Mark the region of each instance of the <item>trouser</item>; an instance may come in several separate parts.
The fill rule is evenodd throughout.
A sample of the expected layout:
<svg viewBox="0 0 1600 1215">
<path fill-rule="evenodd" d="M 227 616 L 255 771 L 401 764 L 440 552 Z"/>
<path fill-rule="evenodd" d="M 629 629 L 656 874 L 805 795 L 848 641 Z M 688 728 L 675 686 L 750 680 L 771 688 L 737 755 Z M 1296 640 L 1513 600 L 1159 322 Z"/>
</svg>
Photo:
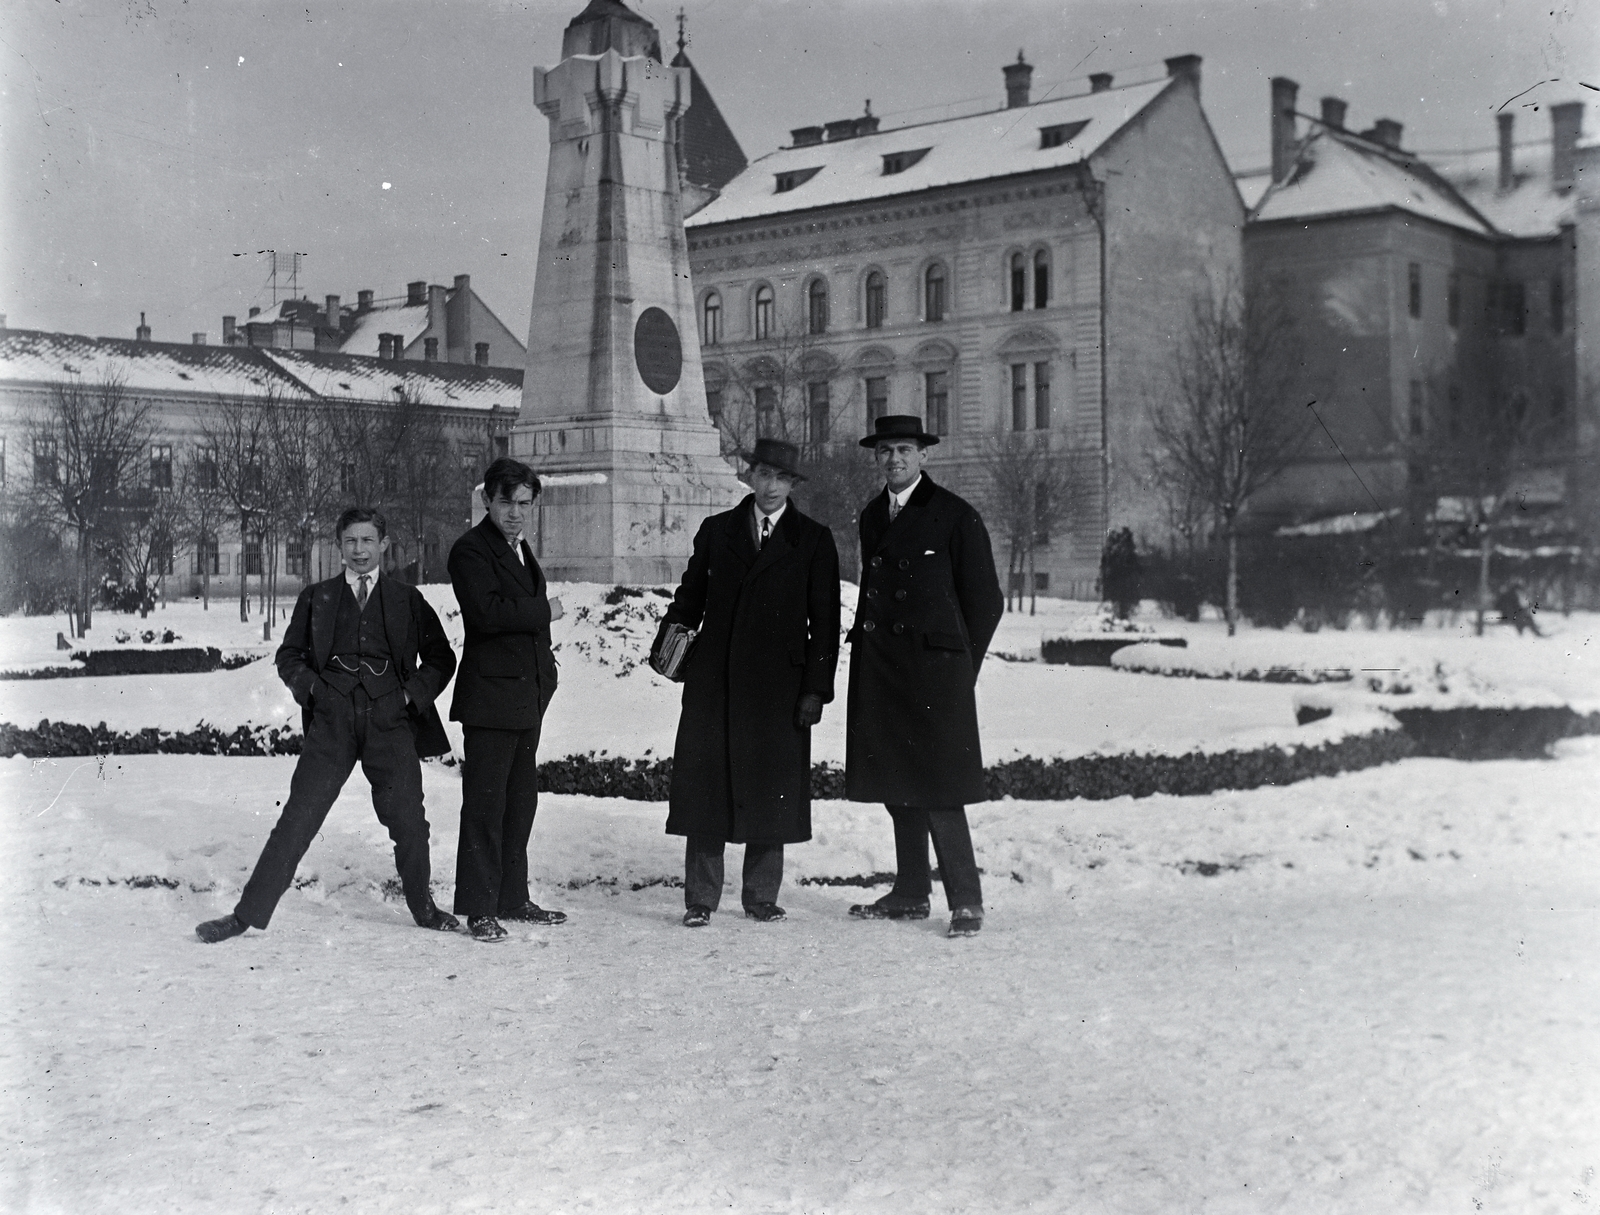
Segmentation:
<svg viewBox="0 0 1600 1215">
<path fill-rule="evenodd" d="M 429 826 L 425 815 L 420 765 L 403 693 L 399 689 L 372 699 L 358 686 L 348 696 L 329 688 L 318 694 L 290 787 L 290 794 L 233 913 L 241 922 L 261 930 L 267 927 L 277 904 L 293 880 L 296 869 L 321 827 L 358 759 L 370 784 L 374 809 L 393 841 L 395 863 L 412 916 L 421 919 L 433 905 L 430 891 Z"/>
<path fill-rule="evenodd" d="M 714 836 L 692 833 L 687 836 L 685 864 L 685 907 L 704 906 L 714 911 L 719 906 L 724 880 L 724 861 L 725 841 Z M 742 906 L 776 902 L 783 875 L 784 847 L 782 843 L 746 843 L 743 862 L 741 900 Z"/>
<path fill-rule="evenodd" d="M 982 906 L 981 884 L 964 807 L 925 808 L 890 804 L 887 809 L 893 819 L 897 862 L 897 874 L 892 893 L 896 897 L 922 902 L 928 900 L 931 890 L 928 846 L 931 835 L 949 908 Z"/>
<path fill-rule="evenodd" d="M 537 808 L 537 748 L 541 728 L 538 724 L 524 731 L 464 726 L 463 794 L 454 901 L 454 913 L 471 917 L 495 916 L 519 908 L 529 901 L 527 848 Z"/>
</svg>

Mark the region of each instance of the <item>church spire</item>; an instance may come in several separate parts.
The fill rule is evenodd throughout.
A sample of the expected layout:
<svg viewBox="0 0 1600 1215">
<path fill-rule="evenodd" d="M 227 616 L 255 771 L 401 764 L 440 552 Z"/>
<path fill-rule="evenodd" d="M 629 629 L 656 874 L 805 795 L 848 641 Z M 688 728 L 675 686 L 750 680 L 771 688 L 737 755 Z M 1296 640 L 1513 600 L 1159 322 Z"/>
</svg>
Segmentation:
<svg viewBox="0 0 1600 1215">
<path fill-rule="evenodd" d="M 680 7 L 677 17 L 678 32 L 677 43 L 679 53 L 683 54 L 686 49 L 687 40 L 686 33 L 686 14 L 684 8 Z"/>
</svg>

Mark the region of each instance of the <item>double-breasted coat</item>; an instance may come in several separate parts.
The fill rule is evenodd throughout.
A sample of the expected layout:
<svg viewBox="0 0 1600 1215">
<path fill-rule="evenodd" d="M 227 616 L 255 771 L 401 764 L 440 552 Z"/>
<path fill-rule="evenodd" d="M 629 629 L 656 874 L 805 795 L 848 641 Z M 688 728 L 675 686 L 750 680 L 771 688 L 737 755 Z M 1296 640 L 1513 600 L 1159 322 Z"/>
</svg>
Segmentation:
<svg viewBox="0 0 1600 1215">
<path fill-rule="evenodd" d="M 409 699 L 407 712 L 415 733 L 419 757 L 447 754 L 451 748 L 434 703 L 456 669 L 456 658 L 436 613 L 416 589 L 383 576 L 380 598 L 386 639 L 402 685 Z M 314 694 L 331 656 L 339 601 L 347 589 L 343 572 L 331 578 L 302 589 L 274 660 L 280 676 L 303 709 L 303 728 L 309 731 Z"/>
<path fill-rule="evenodd" d="M 521 561 L 489 517 L 457 539 L 447 563 L 461 612 L 466 636 L 450 712 L 451 719 L 468 726 L 508 730 L 527 730 L 539 725 L 557 685 L 557 666 L 551 647 L 551 613 L 545 577 L 524 540 Z"/>
<path fill-rule="evenodd" d="M 753 529 L 753 496 L 747 496 L 736 508 L 706 518 L 695 537 L 692 557 L 664 621 L 700 629 L 686 669 L 666 829 L 671 834 L 705 834 L 732 842 L 796 843 L 810 839 L 810 731 L 794 724 L 795 704 L 805 692 L 832 701 L 840 632 L 838 553 L 829 529 L 788 504 L 765 546 L 758 548 Z"/>
<path fill-rule="evenodd" d="M 959 496 L 939 486 L 924 472 L 920 483 L 891 524 L 887 489 L 866 504 L 858 521 L 863 565 L 856 618 L 847 638 L 851 643 L 847 722 L 846 793 L 849 799 L 933 808 L 986 800 L 974 691 L 977 674 L 1005 608 L 988 533 L 977 511 Z"/>
</svg>

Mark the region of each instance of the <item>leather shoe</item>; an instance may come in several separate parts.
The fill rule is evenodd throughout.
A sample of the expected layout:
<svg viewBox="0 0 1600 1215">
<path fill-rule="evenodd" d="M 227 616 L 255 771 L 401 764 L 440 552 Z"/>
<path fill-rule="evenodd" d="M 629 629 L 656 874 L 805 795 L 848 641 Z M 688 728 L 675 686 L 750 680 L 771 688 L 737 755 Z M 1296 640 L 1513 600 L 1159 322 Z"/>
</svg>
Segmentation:
<svg viewBox="0 0 1600 1215">
<path fill-rule="evenodd" d="M 439 931 L 451 932 L 460 930 L 460 921 L 454 916 L 445 912 L 436 905 L 430 905 L 429 910 L 416 919 L 418 926 L 428 929 Z"/>
<path fill-rule="evenodd" d="M 493 943 L 505 940 L 509 934 L 495 917 L 484 916 L 482 917 L 468 917 L 469 931 L 473 939 L 485 943 Z"/>
<path fill-rule="evenodd" d="M 745 915 L 749 918 L 762 922 L 778 922 L 786 919 L 786 911 L 774 902 L 748 904 L 744 907 Z"/>
<path fill-rule="evenodd" d="M 520 906 L 500 913 L 498 919 L 542 925 L 558 925 L 567 921 L 567 914 L 561 911 L 543 909 L 533 902 L 529 901 Z"/>
<path fill-rule="evenodd" d="M 244 933 L 248 926 L 238 919 L 232 912 L 222 917 L 201 923 L 195 929 L 196 935 L 206 944 L 216 943 Z"/>
<path fill-rule="evenodd" d="M 849 910 L 849 916 L 858 919 L 917 920 L 929 918 L 931 904 L 927 901 L 914 902 L 889 894 L 872 903 L 852 905 Z"/>
<path fill-rule="evenodd" d="M 685 927 L 702 927 L 708 925 L 711 917 L 711 910 L 703 905 L 693 905 L 686 909 L 682 922 Z"/>
<path fill-rule="evenodd" d="M 978 935 L 983 923 L 983 908 L 979 906 L 959 906 L 952 910 L 947 936 L 952 938 Z"/>
</svg>

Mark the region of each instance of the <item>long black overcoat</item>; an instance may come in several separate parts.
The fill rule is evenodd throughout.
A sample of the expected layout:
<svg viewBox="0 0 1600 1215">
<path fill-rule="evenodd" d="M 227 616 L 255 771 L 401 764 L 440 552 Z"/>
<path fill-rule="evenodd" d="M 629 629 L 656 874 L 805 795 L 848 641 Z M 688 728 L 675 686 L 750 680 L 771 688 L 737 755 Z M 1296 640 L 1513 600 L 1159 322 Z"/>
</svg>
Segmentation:
<svg viewBox="0 0 1600 1215">
<path fill-rule="evenodd" d="M 437 615 L 418 590 L 380 574 L 382 618 L 387 643 L 409 703 L 407 709 L 420 758 L 448 753 L 451 748 L 434 703 L 456 669 L 456 658 Z M 339 600 L 345 592 L 346 581 L 343 573 L 302 589 L 274 660 L 280 676 L 303 710 L 303 729 L 309 730 L 314 696 L 331 655 Z"/>
<path fill-rule="evenodd" d="M 852 645 L 848 692 L 846 794 L 852 800 L 930 807 L 963 805 L 986 799 L 974 690 L 977 673 L 1005 608 L 987 531 L 977 511 L 959 496 L 936 485 L 926 473 L 893 523 L 889 521 L 887 489 L 865 505 L 859 523 L 863 565 L 857 615 L 848 637 Z"/>
<path fill-rule="evenodd" d="M 551 613 L 545 577 L 524 540 L 521 561 L 488 516 L 457 539 L 448 559 L 448 568 L 465 627 L 464 647 L 450 710 L 450 718 L 468 726 L 523 731 L 539 725 L 557 686 L 557 666 L 551 647 Z"/>
<path fill-rule="evenodd" d="M 700 630 L 685 676 L 666 831 L 672 834 L 702 833 L 734 842 L 801 842 L 810 839 L 810 730 L 796 727 L 793 714 L 800 695 L 813 692 L 825 703 L 832 700 L 839 645 L 840 606 L 838 556 L 830 530 L 789 504 L 764 548 L 758 548 L 753 532 L 753 496 L 747 496 L 736 508 L 707 518 L 698 530 L 690 561 L 665 620 Z"/>
</svg>

